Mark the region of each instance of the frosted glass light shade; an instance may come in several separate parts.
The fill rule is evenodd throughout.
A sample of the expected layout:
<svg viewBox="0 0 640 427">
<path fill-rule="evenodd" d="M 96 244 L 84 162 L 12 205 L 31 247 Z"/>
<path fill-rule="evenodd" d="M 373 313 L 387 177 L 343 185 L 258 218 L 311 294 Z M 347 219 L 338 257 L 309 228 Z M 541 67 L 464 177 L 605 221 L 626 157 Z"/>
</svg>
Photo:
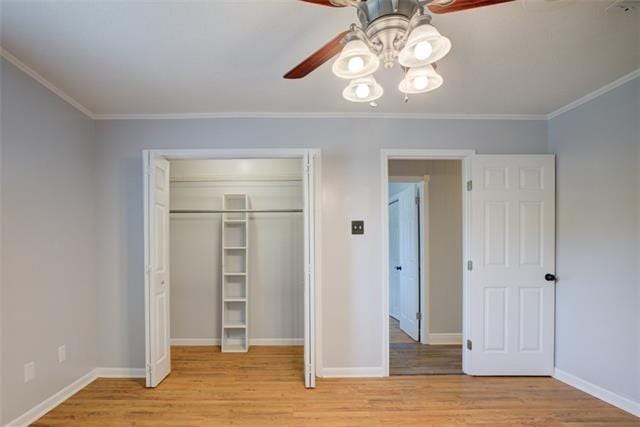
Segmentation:
<svg viewBox="0 0 640 427">
<path fill-rule="evenodd" d="M 428 24 L 424 24 L 416 27 L 412 30 L 406 43 L 399 55 L 398 60 L 401 65 L 407 67 L 421 67 L 437 61 L 443 58 L 451 50 L 451 43 L 449 39 L 441 35 L 436 28 Z"/>
<path fill-rule="evenodd" d="M 364 77 L 373 73 L 379 68 L 380 62 L 379 58 L 369 48 L 362 40 L 355 39 L 347 43 L 338 58 L 334 63 L 332 69 L 335 75 L 341 78 L 350 80 Z"/>
<path fill-rule="evenodd" d="M 381 97 L 384 92 L 383 88 L 377 82 L 373 76 L 368 76 L 366 77 L 352 80 L 343 92 L 343 97 L 352 102 L 371 102 Z"/>
<path fill-rule="evenodd" d="M 411 94 L 425 93 L 439 88 L 443 83 L 443 78 L 435 70 L 431 64 L 423 67 L 410 69 L 407 73 L 405 78 L 401 82 L 399 86 L 399 90 L 404 93 Z"/>
</svg>

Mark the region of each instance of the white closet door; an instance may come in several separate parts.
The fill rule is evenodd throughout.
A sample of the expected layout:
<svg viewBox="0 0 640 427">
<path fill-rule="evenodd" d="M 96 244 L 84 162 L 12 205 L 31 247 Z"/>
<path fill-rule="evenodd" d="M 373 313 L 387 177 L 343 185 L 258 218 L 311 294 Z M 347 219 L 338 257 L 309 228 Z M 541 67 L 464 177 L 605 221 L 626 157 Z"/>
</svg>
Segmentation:
<svg viewBox="0 0 640 427">
<path fill-rule="evenodd" d="M 147 183 L 148 205 L 148 264 L 147 270 L 148 276 L 148 288 L 146 296 L 149 300 L 148 327 L 148 338 L 147 349 L 150 363 L 147 369 L 147 379 L 146 383 L 148 387 L 155 387 L 170 373 L 171 367 L 170 344 L 170 323 L 169 294 L 170 290 L 169 261 L 169 223 L 170 197 L 169 180 L 170 176 L 169 163 L 165 158 L 151 156 L 148 160 L 148 179 Z"/>
<path fill-rule="evenodd" d="M 414 340 L 419 341 L 419 322 L 418 318 L 419 306 L 419 266 L 418 253 L 419 233 L 417 197 L 417 188 L 413 184 L 399 194 L 399 218 L 400 240 L 400 320 L 400 328 Z"/>
<path fill-rule="evenodd" d="M 315 257 L 314 249 L 315 245 L 314 211 L 315 207 L 314 202 L 314 156 L 310 153 L 306 153 L 303 159 L 303 166 L 304 218 L 304 258 L 305 262 L 304 287 L 304 355 L 305 387 L 310 388 L 315 388 L 316 379 L 315 356 L 315 287 L 314 279 Z"/>
<path fill-rule="evenodd" d="M 546 281 L 545 274 L 555 274 L 555 159 L 549 155 L 480 155 L 472 159 L 471 230 L 471 259 L 473 263 L 470 275 L 470 333 L 467 354 L 471 375 L 549 375 L 553 373 L 554 351 L 554 281 Z"/>
</svg>

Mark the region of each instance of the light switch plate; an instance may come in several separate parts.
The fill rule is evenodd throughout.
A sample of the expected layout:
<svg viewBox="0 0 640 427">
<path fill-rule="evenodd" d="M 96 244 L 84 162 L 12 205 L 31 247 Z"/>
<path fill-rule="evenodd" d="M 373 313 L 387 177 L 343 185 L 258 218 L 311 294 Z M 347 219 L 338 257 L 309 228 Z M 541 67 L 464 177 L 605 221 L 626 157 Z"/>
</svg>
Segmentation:
<svg viewBox="0 0 640 427">
<path fill-rule="evenodd" d="M 34 362 L 30 362 L 24 365 L 24 382 L 27 383 L 35 379 L 35 364 Z"/>
<path fill-rule="evenodd" d="M 62 346 L 58 347 L 58 360 L 60 364 L 66 360 L 66 345 L 60 345 Z"/>
<path fill-rule="evenodd" d="M 360 220 L 353 220 L 352 222 L 351 229 L 352 235 L 363 235 L 364 233 L 364 221 Z"/>
</svg>

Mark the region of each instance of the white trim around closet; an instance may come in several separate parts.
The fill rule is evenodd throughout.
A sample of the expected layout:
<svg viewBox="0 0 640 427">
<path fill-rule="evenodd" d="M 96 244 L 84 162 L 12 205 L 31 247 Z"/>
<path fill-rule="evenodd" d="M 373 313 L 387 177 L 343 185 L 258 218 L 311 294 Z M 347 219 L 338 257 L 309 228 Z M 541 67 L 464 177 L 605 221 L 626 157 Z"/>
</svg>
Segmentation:
<svg viewBox="0 0 640 427">
<path fill-rule="evenodd" d="M 200 160 L 217 159 L 287 158 L 301 158 L 304 164 L 305 159 L 312 158 L 315 165 L 312 170 L 320 171 L 321 153 L 320 149 L 175 149 L 161 150 L 142 150 L 142 156 L 145 161 L 145 175 L 143 193 L 145 224 L 147 224 L 148 206 L 148 179 L 149 159 L 157 157 L 163 157 L 169 160 L 177 160 L 196 159 Z M 320 278 L 320 240 L 318 236 L 322 235 L 320 220 L 320 203 L 311 203 L 314 233 L 312 257 L 311 261 L 312 265 L 308 267 L 308 273 L 313 280 L 310 280 L 310 295 L 309 300 L 305 302 L 305 310 L 309 310 L 312 324 L 310 350 L 313 356 L 309 366 L 317 377 L 322 366 L 321 355 L 319 326 L 322 322 L 319 293 L 321 285 Z M 148 337 L 150 332 L 149 318 L 148 275 L 145 275 L 145 359 L 148 367 L 150 362 Z M 299 340 L 278 339 L 253 339 L 251 345 L 298 345 Z M 310 195 L 314 200 L 322 194 L 320 178 L 313 172 L 313 194 Z M 144 247 L 145 251 L 145 261 L 143 266 L 146 270 L 149 257 L 149 233 L 145 225 Z M 199 341 L 199 345 L 216 345 L 214 340 L 209 341 Z M 172 345 L 181 345 L 175 342 L 187 342 L 170 340 Z M 317 312 L 318 319 L 315 318 Z"/>
</svg>

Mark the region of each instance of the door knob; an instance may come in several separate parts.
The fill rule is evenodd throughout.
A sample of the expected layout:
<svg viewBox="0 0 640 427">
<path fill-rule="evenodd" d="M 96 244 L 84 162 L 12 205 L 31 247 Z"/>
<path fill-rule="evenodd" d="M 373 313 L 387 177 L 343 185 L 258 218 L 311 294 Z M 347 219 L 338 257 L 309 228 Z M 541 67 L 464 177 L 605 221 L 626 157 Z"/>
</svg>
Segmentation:
<svg viewBox="0 0 640 427">
<path fill-rule="evenodd" d="M 557 280 L 556 276 L 553 274 L 546 274 L 545 276 L 545 280 L 551 282 L 556 282 Z"/>
<path fill-rule="evenodd" d="M 399 271 L 403 269 L 402 268 L 401 266 L 395 266 L 395 269 Z"/>
</svg>

